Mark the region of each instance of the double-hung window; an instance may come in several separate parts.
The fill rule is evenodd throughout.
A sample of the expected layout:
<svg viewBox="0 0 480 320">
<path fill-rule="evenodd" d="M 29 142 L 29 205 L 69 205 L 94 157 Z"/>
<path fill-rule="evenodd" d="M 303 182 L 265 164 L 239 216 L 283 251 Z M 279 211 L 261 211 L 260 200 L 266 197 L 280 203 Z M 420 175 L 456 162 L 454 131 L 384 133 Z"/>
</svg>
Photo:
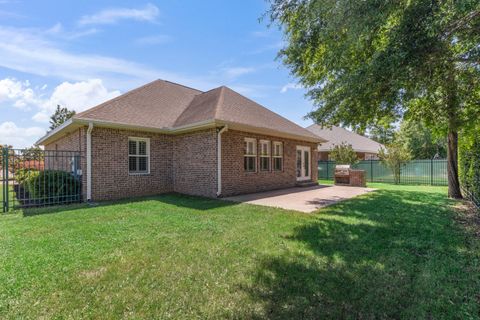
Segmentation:
<svg viewBox="0 0 480 320">
<path fill-rule="evenodd" d="M 137 138 L 131 137 L 128 139 L 129 163 L 129 174 L 148 174 L 150 170 L 149 166 L 150 164 L 150 140 L 147 138 Z"/>
<path fill-rule="evenodd" d="M 273 167 L 274 171 L 282 171 L 283 169 L 283 143 L 281 142 L 273 142 Z"/>
<path fill-rule="evenodd" d="M 260 140 L 260 170 L 263 171 L 270 171 L 270 141 L 266 140 Z"/>
<path fill-rule="evenodd" d="M 248 172 L 256 172 L 257 149 L 256 140 L 257 139 L 249 138 L 245 138 L 244 166 L 244 170 Z"/>
</svg>

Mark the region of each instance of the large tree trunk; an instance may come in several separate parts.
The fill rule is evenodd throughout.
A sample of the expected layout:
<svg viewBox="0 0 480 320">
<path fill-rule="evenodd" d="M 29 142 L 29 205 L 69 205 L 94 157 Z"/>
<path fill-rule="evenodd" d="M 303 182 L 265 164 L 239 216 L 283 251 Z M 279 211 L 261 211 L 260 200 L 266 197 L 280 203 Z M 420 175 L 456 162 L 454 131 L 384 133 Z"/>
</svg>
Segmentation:
<svg viewBox="0 0 480 320">
<path fill-rule="evenodd" d="M 449 130 L 448 137 L 447 165 L 448 173 L 448 196 L 452 198 L 458 199 L 462 198 L 460 187 L 458 171 L 458 132 L 453 130 Z"/>
<path fill-rule="evenodd" d="M 461 199 L 462 197 L 459 180 L 458 167 L 458 132 L 459 124 L 458 111 L 460 106 L 459 103 L 457 91 L 457 84 L 455 76 L 455 68 L 452 64 L 446 78 L 447 84 L 446 82 L 448 126 L 448 132 L 447 141 L 448 145 L 447 152 L 448 187 L 448 196 L 455 199 Z"/>
</svg>

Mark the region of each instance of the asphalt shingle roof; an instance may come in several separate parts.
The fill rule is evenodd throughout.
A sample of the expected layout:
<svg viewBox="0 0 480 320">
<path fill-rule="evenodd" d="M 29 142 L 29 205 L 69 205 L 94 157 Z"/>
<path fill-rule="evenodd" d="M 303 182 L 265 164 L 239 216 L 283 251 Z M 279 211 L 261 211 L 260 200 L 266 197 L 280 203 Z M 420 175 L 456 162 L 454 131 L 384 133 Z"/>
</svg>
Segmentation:
<svg viewBox="0 0 480 320">
<path fill-rule="evenodd" d="M 383 145 L 375 141 L 361 135 L 355 133 L 343 128 L 335 126 L 330 127 L 322 127 L 316 124 L 314 124 L 306 128 L 311 132 L 329 141 L 321 144 L 319 147 L 319 151 L 330 151 L 334 145 L 337 145 L 345 142 L 352 145 L 353 149 L 358 152 L 377 153 L 379 152 L 380 148 L 384 147 Z"/>
<path fill-rule="evenodd" d="M 115 123 L 164 129 L 172 129 L 184 127 L 198 123 L 215 120 L 288 133 L 293 135 L 307 137 L 311 139 L 319 138 L 318 136 L 247 98 L 229 88 L 224 86 L 204 92 L 167 81 L 163 80 L 157 80 L 133 90 L 74 116 L 74 119 L 89 120 L 98 120 Z"/>
</svg>

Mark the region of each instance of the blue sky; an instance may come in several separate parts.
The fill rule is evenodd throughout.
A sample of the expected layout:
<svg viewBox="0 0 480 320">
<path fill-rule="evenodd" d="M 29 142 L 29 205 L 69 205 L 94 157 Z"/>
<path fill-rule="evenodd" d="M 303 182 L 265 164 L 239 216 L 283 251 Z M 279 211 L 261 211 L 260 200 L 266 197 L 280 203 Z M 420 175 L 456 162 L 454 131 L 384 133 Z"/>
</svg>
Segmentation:
<svg viewBox="0 0 480 320">
<path fill-rule="evenodd" d="M 302 119 L 312 108 L 312 104 L 304 98 L 305 91 L 297 86 L 287 70 L 275 57 L 282 44 L 282 34 L 275 28 L 268 28 L 267 23 L 258 21 L 267 8 L 264 0 L 219 1 L 44 1 L 0 0 L 0 144 L 9 143 L 17 147 L 31 146 L 48 128 L 48 118 L 57 104 L 81 111 L 150 81 L 160 78 L 206 90 L 222 85 L 226 85 L 304 127 L 312 122 Z"/>
</svg>

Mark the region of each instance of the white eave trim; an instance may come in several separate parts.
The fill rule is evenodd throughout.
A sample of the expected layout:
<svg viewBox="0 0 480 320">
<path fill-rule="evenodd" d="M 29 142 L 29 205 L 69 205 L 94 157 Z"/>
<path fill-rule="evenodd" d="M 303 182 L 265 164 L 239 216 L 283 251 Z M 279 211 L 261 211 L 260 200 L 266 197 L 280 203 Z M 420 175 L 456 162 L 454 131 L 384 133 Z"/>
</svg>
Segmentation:
<svg viewBox="0 0 480 320">
<path fill-rule="evenodd" d="M 315 143 L 323 143 L 327 141 L 319 137 L 312 137 L 293 134 L 279 130 L 274 130 L 266 128 L 261 128 L 232 122 L 217 120 L 209 120 L 183 126 L 172 128 L 161 128 L 135 125 L 123 123 L 98 120 L 86 118 L 73 118 L 68 120 L 63 124 L 45 135 L 35 143 L 40 145 L 53 138 L 69 126 L 74 124 L 87 126 L 91 123 L 96 127 L 101 127 L 130 130 L 169 134 L 179 134 L 199 130 L 224 126 L 228 126 L 229 129 L 269 135 L 271 136 L 310 142 Z"/>
<path fill-rule="evenodd" d="M 48 132 L 36 142 L 35 141 L 35 145 L 41 145 L 47 140 L 51 137 L 52 137 L 61 131 L 62 131 L 73 123 L 73 119 L 69 119 L 56 128 Z"/>
</svg>

